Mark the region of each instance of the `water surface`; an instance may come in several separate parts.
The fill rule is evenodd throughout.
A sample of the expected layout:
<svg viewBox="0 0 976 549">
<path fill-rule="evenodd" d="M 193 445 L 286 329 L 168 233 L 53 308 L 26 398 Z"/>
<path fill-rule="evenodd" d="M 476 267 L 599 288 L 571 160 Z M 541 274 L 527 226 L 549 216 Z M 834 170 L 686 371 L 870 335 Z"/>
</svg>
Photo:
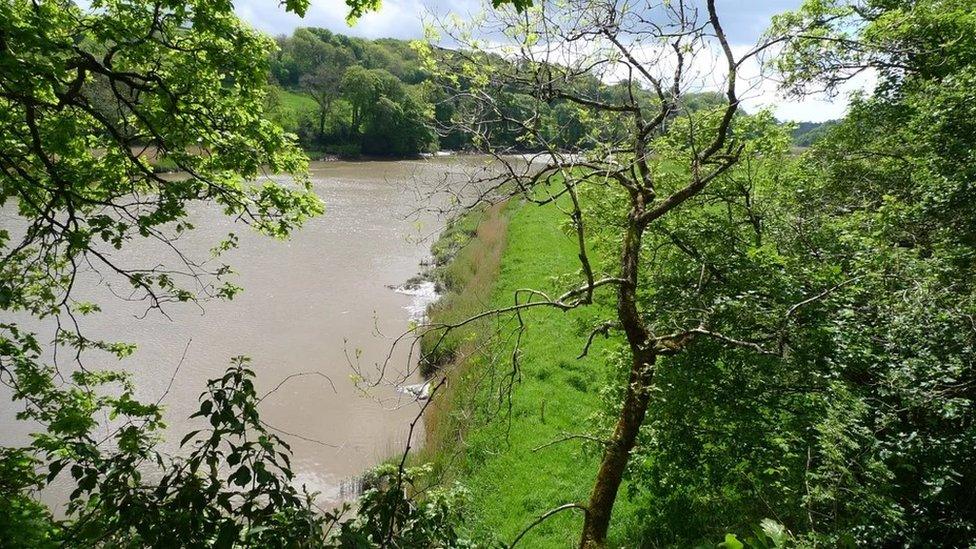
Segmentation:
<svg viewBox="0 0 976 549">
<path fill-rule="evenodd" d="M 142 319 L 145 305 L 128 303 L 113 297 L 107 286 L 124 289 L 123 281 L 87 275 L 78 292 L 98 300 L 104 312 L 84 319 L 82 328 L 89 336 L 136 342 L 139 351 L 121 364 L 93 354 L 89 367 L 124 367 L 133 372 L 142 398 L 153 401 L 163 395 L 170 427 L 164 449 L 175 452 L 180 433 L 188 431 L 187 417 L 197 410 L 197 398 L 208 379 L 221 375 L 234 355 L 248 355 L 252 360 L 262 394 L 297 373 L 260 404 L 264 421 L 281 430 L 294 451 L 293 467 L 300 481 L 332 502 L 350 495 L 346 487 L 365 469 L 402 450 L 410 423 L 420 406 L 385 383 L 364 392 L 353 383 L 351 361 L 368 371 L 388 354 L 393 338 L 408 329 L 414 297 L 391 290 L 418 272 L 420 262 L 429 254 L 429 236 L 438 233 L 442 220 L 431 214 L 409 215 L 425 205 L 423 190 L 485 165 L 482 158 L 455 157 L 393 162 L 316 162 L 310 167 L 315 190 L 326 203 L 326 214 L 311 221 L 286 242 L 258 236 L 209 207 L 190 212 L 197 229 L 180 239 L 179 247 L 192 257 L 205 258 L 214 244 L 231 230 L 240 236 L 240 246 L 224 258 L 239 272 L 235 280 L 245 291 L 231 302 L 211 301 L 202 309 L 184 304 L 167 306 L 165 315 L 152 310 Z M 11 418 L 17 408 L 5 393 L 0 404 L 0 443 L 22 443 L 31 427 Z M 112 257 L 128 267 L 156 265 L 161 252 L 158 246 L 137 242 Z M 404 348 L 395 350 L 387 378 L 390 382 L 412 368 Z M 3 224 L 17 223 L 7 215 Z"/>
</svg>

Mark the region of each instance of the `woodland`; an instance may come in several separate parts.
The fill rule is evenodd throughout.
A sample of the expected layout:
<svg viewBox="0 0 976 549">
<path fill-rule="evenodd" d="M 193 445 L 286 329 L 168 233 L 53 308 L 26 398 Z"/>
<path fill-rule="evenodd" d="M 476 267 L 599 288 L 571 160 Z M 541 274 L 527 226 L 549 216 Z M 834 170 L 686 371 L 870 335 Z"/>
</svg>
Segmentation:
<svg viewBox="0 0 976 549">
<path fill-rule="evenodd" d="M 976 113 L 976 13 L 970 0 L 807 0 L 772 19 L 757 43 L 745 49 L 730 42 L 721 1 L 497 1 L 477 20 L 446 19 L 423 41 L 363 40 L 308 27 L 274 39 L 242 23 L 227 0 L 3 0 L 0 4 L 0 368 L 5 412 L 35 427 L 28 444 L 0 447 L 0 547 L 671 547 L 968 547 L 976 543 Z M 79 299 L 75 276 L 88 269 L 127 285 L 126 299 L 159 311 L 233 299 L 241 290 L 221 255 L 239 244 L 234 234 L 214 244 L 210 259 L 180 254 L 181 239 L 195 230 L 189 211 L 212 207 L 267 237 L 286 239 L 326 210 L 308 175 L 309 155 L 409 157 L 446 148 L 485 155 L 495 165 L 452 190 L 454 218 L 433 251 L 445 297 L 395 344 L 415 346 L 429 384 L 426 448 L 409 447 L 368 473 L 355 510 L 325 508 L 295 480 L 287 438 L 262 423 L 254 364 L 242 356 L 200 390 L 198 424 L 173 454 L 162 450 L 164 403 L 140 400 L 130 370 L 135 346 L 125 340 L 89 338 L 77 318 L 100 314 L 100 304 Z M 866 74 L 872 84 L 851 95 L 845 117 L 816 127 L 782 123 L 771 112 L 743 107 L 760 77 L 791 98 L 846 93 L 845 85 Z M 119 264 L 111 252 L 151 243 L 176 251 L 179 266 Z M 52 510 L 38 493 L 56 481 L 71 486 L 67 508 Z M 53 338 L 26 328 L 24 318 L 57 326 Z M 348 0 L 351 21 L 380 5 Z M 285 0 L 280 9 L 303 16 L 309 0 Z"/>
</svg>

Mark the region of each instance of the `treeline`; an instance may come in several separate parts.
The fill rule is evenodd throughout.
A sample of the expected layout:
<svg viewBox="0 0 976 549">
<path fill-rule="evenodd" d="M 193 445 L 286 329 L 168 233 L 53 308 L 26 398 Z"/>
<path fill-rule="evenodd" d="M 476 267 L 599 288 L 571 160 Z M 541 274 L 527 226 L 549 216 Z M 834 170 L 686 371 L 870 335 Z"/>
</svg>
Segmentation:
<svg viewBox="0 0 976 549">
<path fill-rule="evenodd" d="M 389 39 L 372 41 L 335 34 L 325 29 L 299 28 L 289 37 L 277 37 L 278 50 L 272 54 L 270 62 L 271 76 L 280 89 L 271 92 L 271 111 L 277 113 L 277 120 L 284 128 L 297 134 L 304 149 L 348 156 L 361 154 L 403 156 L 431 151 L 437 147 L 437 137 L 430 122 L 433 110 L 427 78 L 418 56 L 405 41 Z"/>
<path fill-rule="evenodd" d="M 540 150 L 540 142 L 560 150 L 586 151 L 627 132 L 628 117 L 591 119 L 578 104 L 553 96 L 542 102 L 520 90 L 518 83 L 501 87 L 494 98 L 495 115 L 492 121 L 464 129 L 456 123 L 458 113 L 470 107 L 460 98 L 472 84 L 460 77 L 454 90 L 433 81 L 421 54 L 407 41 L 387 38 L 371 40 L 341 35 L 322 28 L 299 28 L 290 36 L 275 37 L 277 48 L 269 55 L 270 85 L 266 91 L 266 111 L 277 125 L 298 136 L 301 147 L 308 152 L 353 157 L 361 155 L 403 157 L 438 150 L 484 150 L 489 143 L 492 148 L 526 152 Z M 94 75 L 82 91 L 93 110 L 135 146 L 160 145 L 152 136 L 139 135 L 122 115 L 124 102 L 139 103 L 140 95 L 126 82 L 114 82 L 115 90 L 101 75 Z M 585 75 L 576 82 L 582 95 L 612 103 L 622 101 L 630 91 L 620 84 L 606 84 L 595 76 Z M 725 97 L 712 91 L 684 95 L 673 118 L 723 104 Z M 794 144 L 805 147 L 815 143 L 835 121 L 823 123 L 801 122 L 793 131 Z M 657 97 L 648 90 L 638 90 L 639 100 L 652 110 L 657 110 Z M 496 55 L 470 61 L 496 67 L 509 63 Z M 153 158 L 153 164 L 167 171 L 176 165 L 164 158 Z M 538 141 L 526 137 L 536 131 L 545 137 Z M 553 66 L 545 69 L 555 74 L 560 68 Z M 531 119 L 532 128 L 521 124 Z M 454 52 L 458 57 L 471 53 Z"/>
<path fill-rule="evenodd" d="M 279 125 L 298 136 L 301 146 L 308 151 L 347 156 L 410 156 L 439 149 L 460 150 L 482 150 L 488 142 L 493 148 L 523 151 L 539 150 L 539 143 L 525 138 L 529 133 L 540 131 L 547 145 L 563 150 L 586 150 L 626 130 L 622 119 L 590 120 L 577 104 L 555 97 L 543 103 L 513 87 L 502 89 L 494 99 L 497 113 L 492 122 L 465 129 L 456 124 L 457 113 L 467 108 L 462 99 L 432 81 L 421 56 L 407 41 L 392 39 L 369 40 L 341 35 L 322 28 L 299 28 L 290 36 L 276 37 L 278 48 L 270 57 L 271 85 L 268 108 Z M 588 95 L 612 102 L 630 92 L 623 86 L 605 84 L 592 76 L 581 79 Z M 723 103 L 721 94 L 705 92 L 685 96 L 682 109 L 695 111 Z M 650 105 L 656 100 L 650 91 L 645 91 L 643 101 Z M 486 64 L 507 63 L 499 57 L 481 60 Z M 533 120 L 533 128 L 524 127 L 514 121 Z M 456 84 L 461 91 L 471 86 L 462 79 Z"/>
<path fill-rule="evenodd" d="M 830 129 L 840 124 L 841 120 L 830 120 L 823 122 L 800 122 L 796 124 L 792 132 L 792 138 L 795 145 L 799 147 L 809 147 L 817 143 L 822 140 L 827 136 Z"/>
</svg>

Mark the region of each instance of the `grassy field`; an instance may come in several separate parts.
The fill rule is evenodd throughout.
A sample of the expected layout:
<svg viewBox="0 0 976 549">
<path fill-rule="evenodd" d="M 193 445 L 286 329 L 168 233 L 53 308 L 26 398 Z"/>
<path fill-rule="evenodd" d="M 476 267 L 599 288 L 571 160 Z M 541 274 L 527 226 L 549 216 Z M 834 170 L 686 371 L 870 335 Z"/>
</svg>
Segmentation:
<svg viewBox="0 0 976 549">
<path fill-rule="evenodd" d="M 447 393 L 428 419 L 428 444 L 425 457 L 448 478 L 459 481 L 472 492 L 471 526 L 474 539 L 492 535 L 507 543 L 543 512 L 569 502 L 586 502 L 599 458 L 592 448 L 584 451 L 578 439 L 544 446 L 569 434 L 587 432 L 590 417 L 600 406 L 599 390 L 605 380 L 602 340 L 598 338 L 588 357 L 578 361 L 586 327 L 595 323 L 600 310 L 580 310 L 567 313 L 539 309 L 524 313 L 526 327 L 521 346 L 521 382 L 515 384 L 510 403 L 506 398 L 513 344 L 514 319 L 507 317 L 485 322 L 456 337 L 451 346 L 455 358 Z M 578 268 L 574 241 L 559 229 L 563 218 L 556 208 L 513 205 L 486 214 L 476 237 L 458 255 L 453 264 L 454 294 L 432 313 L 433 320 L 457 320 L 487 307 L 511 305 L 516 288 L 555 289 L 554 273 L 574 273 Z M 562 548 L 576 544 L 583 517 L 575 510 L 567 510 L 536 527 L 520 543 L 521 547 Z M 619 498 L 611 537 L 619 542 L 632 513 L 625 498 Z"/>
<path fill-rule="evenodd" d="M 296 133 L 302 120 L 312 120 L 317 116 L 318 108 L 316 103 L 311 97 L 280 88 L 272 89 L 274 96 L 274 104 L 269 114 L 274 121 L 287 131 Z"/>
<path fill-rule="evenodd" d="M 318 107 L 315 101 L 309 96 L 282 89 L 280 91 L 280 102 L 283 109 L 290 112 L 296 113 L 309 112 L 316 112 Z"/>
</svg>

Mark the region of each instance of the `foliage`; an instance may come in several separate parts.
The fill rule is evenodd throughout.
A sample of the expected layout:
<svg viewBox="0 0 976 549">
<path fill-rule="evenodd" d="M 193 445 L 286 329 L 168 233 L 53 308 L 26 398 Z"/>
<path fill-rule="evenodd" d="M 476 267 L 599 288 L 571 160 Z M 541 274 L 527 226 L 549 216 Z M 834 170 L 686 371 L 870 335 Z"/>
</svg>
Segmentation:
<svg viewBox="0 0 976 549">
<path fill-rule="evenodd" d="M 166 459 L 153 452 L 148 440 L 138 438 L 137 429 L 131 428 L 131 441 L 124 431 L 118 435 L 120 453 L 103 456 L 98 452 L 71 466 L 72 477 L 79 482 L 80 493 L 73 498 L 71 506 L 80 510 L 78 520 L 70 525 L 69 544 L 87 545 L 98 540 L 114 539 L 121 544 L 172 546 L 207 544 L 230 546 L 237 543 L 270 546 L 316 546 L 317 535 L 327 518 L 317 513 L 311 506 L 311 497 L 292 488 L 287 444 L 268 431 L 260 421 L 256 407 L 258 400 L 253 384 L 254 373 L 246 367 L 247 360 L 238 358 L 222 378 L 209 382 L 207 391 L 201 397 L 200 409 L 194 416 L 209 424 L 206 429 L 189 433 L 182 441 L 182 446 L 192 449 L 187 457 Z M 160 480 L 146 485 L 140 481 L 146 474 L 142 460 L 158 463 L 163 469 Z M 141 413 L 128 413 L 132 420 L 144 419 L 150 414 L 149 422 L 159 421 L 155 410 L 146 410 Z M 74 440 L 90 438 L 89 433 L 75 435 Z M 54 461 L 53 467 L 63 466 L 64 461 Z"/>
<path fill-rule="evenodd" d="M 311 506 L 311 497 L 292 488 L 287 445 L 265 429 L 257 414 L 253 375 L 240 357 L 222 378 L 210 382 L 195 415 L 208 427 L 186 434 L 181 445 L 189 451 L 185 457 L 166 456 L 154 450 L 162 424 L 159 406 L 136 403 L 127 375 L 110 372 L 78 372 L 72 376 L 76 386 L 57 387 L 53 368 L 38 368 L 36 350 L 14 356 L 19 389 L 15 397 L 29 403 L 19 417 L 49 425 L 46 432 L 35 435 L 36 459 L 23 450 L 5 450 L 1 480 L 13 506 L 23 511 L 6 515 L 1 537 L 9 544 L 27 547 L 47 543 L 73 547 L 100 544 L 176 546 L 211 544 L 226 547 L 238 542 L 277 546 L 314 546 L 325 521 L 335 519 L 318 514 Z M 75 487 L 68 505 L 68 520 L 54 521 L 44 507 L 23 494 L 26 481 L 40 487 L 60 475 L 67 470 Z M 101 434 L 96 418 L 105 413 L 116 425 L 108 438 Z M 29 476 L 38 462 L 46 464 L 48 475 L 43 479 Z M 117 387 L 116 396 L 98 396 L 111 385 Z M 5 355 L 17 343 L 4 339 Z M 44 538 L 21 543 L 24 537 Z"/>
<path fill-rule="evenodd" d="M 51 3 L 11 2 L 0 8 L 5 38 L 0 61 L 5 76 L 0 115 L 3 121 L 0 202 L 16 201 L 19 215 L 29 223 L 25 234 L 0 233 L 3 307 L 45 317 L 67 306 L 75 265 L 92 260 L 94 267 L 121 274 L 155 306 L 167 301 L 186 301 L 195 297 L 179 287 L 172 274 L 151 269 L 137 273 L 126 272 L 104 253 L 105 248 L 120 248 L 140 238 L 166 240 L 193 227 L 185 220 L 187 202 L 209 202 L 269 235 L 284 236 L 322 208 L 303 176 L 305 158 L 280 129 L 261 115 L 268 40 L 241 25 L 235 18 L 207 9 L 184 9 L 173 15 L 147 2 L 112 2 L 93 12 L 82 12 L 71 4 Z M 154 157 L 167 160 L 192 176 L 171 182 L 153 173 L 139 147 L 154 149 Z M 116 118 L 109 118 L 93 106 L 87 92 L 101 82 L 110 85 Z M 290 187 L 249 181 L 264 167 L 297 174 L 296 185 Z M 208 287 L 210 293 L 232 295 L 233 286 Z M 146 28 L 158 28 L 152 39 L 144 39 Z M 187 24 L 197 27 L 193 34 L 182 31 Z M 218 280 L 227 269 L 216 267 Z"/>
<path fill-rule="evenodd" d="M 407 89 L 390 73 L 380 69 L 366 69 L 355 65 L 346 71 L 341 84 L 344 94 L 352 108 L 352 126 L 362 134 L 362 146 L 365 153 L 389 153 L 401 155 L 428 150 L 433 139 L 432 132 L 425 123 L 430 113 L 422 98 L 412 91 Z"/>
<path fill-rule="evenodd" d="M 360 497 L 357 518 L 344 524 L 335 541 L 342 547 L 369 547 L 418 548 L 427 547 L 450 548 L 478 547 L 462 537 L 456 529 L 462 522 L 462 512 L 467 492 L 459 486 L 449 489 L 424 487 L 431 472 L 429 467 L 408 468 L 401 470 L 396 464 L 387 464 L 374 469 L 364 479 L 367 488 Z M 411 501 L 410 492 L 424 492 L 424 499 L 420 501 Z"/>
<path fill-rule="evenodd" d="M 367 40 L 334 34 L 327 30 L 315 28 L 298 28 L 291 37 L 278 37 L 278 50 L 271 55 L 270 65 L 272 74 L 280 85 L 293 93 L 298 92 L 316 101 L 316 109 L 306 109 L 306 116 L 293 127 L 304 147 L 342 153 L 344 157 L 364 153 L 374 155 L 407 156 L 429 151 L 436 146 L 437 138 L 433 131 L 433 109 L 428 98 L 428 87 L 421 85 L 427 79 L 417 55 L 407 42 L 393 39 Z"/>
<path fill-rule="evenodd" d="M 590 438 L 600 441 L 601 462 L 584 512 L 580 547 L 605 547 L 616 496 L 651 402 L 665 389 L 663 375 L 671 358 L 720 341 L 719 347 L 741 347 L 761 356 L 776 352 L 768 344 L 783 327 L 783 318 L 830 280 L 829 274 L 799 263 L 771 277 L 769 268 L 778 266 L 774 248 L 764 246 L 758 197 L 762 167 L 782 165 L 791 143 L 783 128 L 765 111 L 751 116 L 739 112 L 737 69 L 763 45 L 738 58 L 727 41 L 713 2 L 709 2 L 705 33 L 686 5 L 653 2 L 644 7 L 662 20 L 662 25 L 646 25 L 646 16 L 625 6 L 574 3 L 518 14 L 502 13 L 497 20 L 514 44 L 497 46 L 469 38 L 460 51 L 442 54 L 439 78 L 459 102 L 453 120 L 482 147 L 500 155 L 512 140 L 525 149 L 539 151 L 529 168 L 503 159 L 504 175 L 486 184 L 483 198 L 506 193 L 541 205 L 567 198 L 565 230 L 576 238 L 578 269 L 555 274 L 558 290 L 540 287 L 515 290 L 515 303 L 492 314 L 516 311 L 521 338 L 524 310 L 543 306 L 564 312 L 595 304 L 606 317 L 597 319 L 579 348 L 586 349 L 594 336 L 614 332 L 627 338 L 626 375 L 614 378 L 613 425 Z M 712 45 L 720 53 L 717 63 L 727 68 L 719 93 L 687 94 L 686 59 L 706 53 Z M 543 123 L 554 106 L 572 105 L 559 127 L 584 149 L 578 156 L 551 138 L 551 126 Z M 521 352 L 511 353 L 515 377 Z M 579 131 L 585 119 L 589 131 L 584 138 Z M 587 18 L 577 18 L 579 8 L 589 13 Z M 640 44 L 666 44 L 657 50 Z M 453 37 L 466 35 L 463 29 L 451 32 Z"/>
<path fill-rule="evenodd" d="M 238 359 L 222 378 L 210 382 L 194 420 L 201 427 L 184 437 L 180 456 L 163 455 L 156 447 L 165 430 L 160 402 L 141 402 L 126 370 L 101 366 L 131 356 L 133 344 L 88 338 L 79 328 L 78 316 L 99 314 L 99 304 L 80 300 L 74 289 L 87 277 L 104 277 L 124 298 L 159 311 L 180 302 L 232 298 L 240 289 L 228 280 L 233 271 L 219 256 L 238 243 L 234 233 L 215 245 L 210 258 L 191 257 L 181 251 L 179 239 L 194 228 L 189 212 L 212 206 L 265 234 L 283 239 L 323 209 L 305 174 L 306 160 L 294 140 L 266 115 L 265 106 L 294 98 L 268 97 L 267 86 L 271 40 L 238 21 L 229 2 L 197 1 L 105 0 L 83 7 L 65 0 L 13 1 L 0 4 L 0 202 L 6 213 L 0 237 L 0 376 L 15 404 L 7 408 L 35 431 L 28 446 L 0 449 L 0 544 L 6 547 L 175 546 L 222 546 L 314 547 L 338 544 L 327 530 L 340 519 L 313 506 L 312 496 L 294 487 L 288 445 L 268 431 L 258 415 L 253 375 L 245 359 Z M 72 490 L 63 517 L 56 518 L 38 498 L 38 491 L 58 479 Z M 146 265 L 123 263 L 118 252 L 144 246 L 165 250 Z M 258 174 L 290 173 L 287 182 L 257 181 Z M 182 174 L 162 178 L 152 164 L 168 164 Z M 308 2 L 289 0 L 285 8 L 301 14 Z M 414 543 L 425 539 L 422 531 L 401 527 Z M 30 331 L 38 327 L 54 331 L 49 341 Z M 436 511 L 442 516 L 451 510 L 443 500 Z"/>
<path fill-rule="evenodd" d="M 604 409 L 585 438 L 597 439 L 606 464 L 627 463 L 628 495 L 639 516 L 629 524 L 628 543 L 651 546 L 711 543 L 729 532 L 748 532 L 765 517 L 775 517 L 776 532 L 741 541 L 730 533 L 725 546 L 781 544 L 808 546 L 972 545 L 976 528 L 971 486 L 976 480 L 974 409 L 974 243 L 973 101 L 976 22 L 969 2 L 811 1 L 796 13 L 779 16 L 767 38 L 785 46 L 777 63 L 790 90 L 835 89 L 857 72 L 876 71 L 879 85 L 871 94 L 855 97 L 850 112 L 802 156 L 789 155 L 790 136 L 767 114 L 731 115 L 722 100 L 666 118 L 667 126 L 630 139 L 592 113 L 610 111 L 613 119 L 640 118 L 660 106 L 633 86 L 629 99 L 607 86 L 587 87 L 588 68 L 618 62 L 640 72 L 639 60 L 583 56 L 561 67 L 536 60 L 560 56 L 572 36 L 608 36 L 642 26 L 601 25 L 601 17 L 560 19 L 558 10 L 534 10 L 502 20 L 507 35 L 520 43 L 506 51 L 520 61 L 508 64 L 486 50 L 443 54 L 445 88 L 455 93 L 453 116 L 487 150 L 504 152 L 511 142 L 542 149 L 534 171 L 519 172 L 514 163 L 506 186 L 492 180 L 492 191 L 547 205 L 561 196 L 569 218 L 562 227 L 579 240 L 579 265 L 527 281 L 508 310 L 549 306 L 564 312 L 590 302 L 550 297 L 562 293 L 551 286 L 586 289 L 595 280 L 629 279 L 615 292 L 594 291 L 596 310 L 631 312 L 595 325 L 591 335 L 610 334 L 617 350 L 608 354 Z M 587 152 L 571 158 L 547 139 L 546 115 L 561 97 L 572 97 L 579 108 L 563 114 L 560 127 Z M 535 347 L 488 346 L 489 356 L 511 356 L 513 373 Z M 651 204 L 671 204 L 672 196 L 682 204 L 640 227 L 636 222 Z M 724 131 L 723 158 L 695 162 Z M 474 463 L 504 444 L 467 445 Z M 642 424 L 632 449 L 620 435 L 636 418 Z M 694 185 L 702 170 L 729 162 L 708 184 Z M 577 121 L 585 120 L 595 139 L 580 138 Z M 630 21 L 625 13 L 613 13 L 607 21 Z M 479 123 L 493 119 L 507 122 L 497 127 Z M 526 404 L 517 413 L 534 416 Z"/>
<path fill-rule="evenodd" d="M 793 540 L 782 524 L 768 518 L 762 520 L 759 525 L 754 530 L 753 534 L 741 541 L 733 534 L 726 534 L 724 541 L 717 546 L 722 549 L 742 549 L 746 547 L 753 549 L 770 549 L 788 547 Z"/>
<path fill-rule="evenodd" d="M 738 306 L 755 299 L 755 288 L 782 283 L 793 268 L 809 269 L 802 277 L 833 289 L 815 308 L 806 308 L 800 318 L 807 328 L 790 331 L 783 359 L 763 359 L 741 349 L 704 346 L 668 359 L 660 373 L 665 390 L 654 397 L 631 472 L 631 496 L 644 504 L 642 541 L 655 544 L 700 540 L 701 532 L 746 531 L 764 514 L 773 514 L 802 545 L 971 545 L 976 521 L 969 492 L 976 470 L 970 448 L 976 439 L 971 416 L 973 399 L 973 242 L 971 150 L 976 139 L 972 126 L 972 71 L 976 50 L 963 36 L 973 36 L 973 17 L 961 4 L 934 2 L 875 2 L 862 5 L 810 2 L 800 12 L 779 18 L 800 28 L 822 19 L 824 27 L 788 45 L 779 65 L 794 88 L 836 86 L 854 66 L 877 69 L 881 77 L 875 94 L 855 99 L 849 115 L 794 162 L 762 168 L 753 205 L 761 222 L 764 244 L 749 252 L 759 271 L 729 263 L 736 239 L 671 230 L 708 265 L 719 267 L 722 274 L 747 275 L 749 292 L 735 297 Z M 834 39 L 860 44 L 859 48 L 834 48 Z M 659 281 L 651 286 L 656 294 L 671 295 Z M 858 21 L 832 19 L 841 13 Z M 680 220 L 695 224 L 690 213 Z"/>
<path fill-rule="evenodd" d="M 680 213 L 650 228 L 646 245 L 656 260 L 644 267 L 638 300 L 655 315 L 648 320 L 656 333 L 666 333 L 695 320 L 699 310 L 709 311 L 708 328 L 722 339 L 700 339 L 672 356 L 661 357 L 656 370 L 656 389 L 651 393 L 647 417 L 631 456 L 629 496 L 638 503 L 639 528 L 629 534 L 646 545 L 702 543 L 727 530 L 740 531 L 756 523 L 771 506 L 782 521 L 803 483 L 806 458 L 803 434 L 815 414 L 803 405 L 810 397 L 791 388 L 817 386 L 820 372 L 803 363 L 819 353 L 819 327 L 828 299 L 807 303 L 792 320 L 788 313 L 795 305 L 843 281 L 840 271 L 827 262 L 812 262 L 791 254 L 789 230 L 777 224 L 787 216 L 776 210 L 784 175 L 791 138 L 768 114 L 741 119 L 738 130 L 750 136 L 743 162 L 719 179 Z M 623 197 L 592 186 L 581 193 L 594 250 L 611 266 L 620 239 L 618 221 L 599 223 L 620 215 Z M 629 354 L 622 346 L 608 355 L 609 372 L 604 397 L 605 414 L 597 417 L 598 439 L 608 437 L 619 413 L 630 367 Z M 654 147 L 659 156 L 650 165 L 653 171 L 682 182 L 681 165 L 673 159 L 682 153 L 673 146 L 687 142 L 677 126 Z M 791 320 L 786 361 L 775 356 L 786 320 Z M 797 518 L 804 507 L 796 506 Z"/>
<path fill-rule="evenodd" d="M 180 444 L 188 453 L 177 457 L 162 455 L 153 448 L 159 437 L 149 435 L 161 427 L 158 407 L 137 405 L 124 376 L 107 373 L 94 375 L 100 384 L 119 383 L 122 390 L 120 397 L 88 397 L 72 389 L 67 391 L 77 408 L 67 411 L 55 408 L 68 399 L 52 382 L 53 370 L 33 382 L 26 418 L 38 419 L 56 416 L 58 426 L 38 438 L 49 464 L 48 483 L 67 467 L 77 486 L 69 505 L 71 520 L 55 522 L 45 508 L 21 493 L 29 485 L 40 486 L 43 481 L 32 473 L 36 462 L 22 450 L 5 450 L 0 463 L 0 484 L 6 496 L 2 505 L 9 511 L 0 522 L 0 537 L 11 547 L 118 545 L 125 546 L 168 546 L 357 547 L 379 545 L 413 547 L 468 547 L 453 528 L 459 521 L 462 490 L 432 491 L 420 502 L 409 499 L 406 489 L 422 476 L 423 470 L 406 470 L 402 481 L 384 489 L 380 486 L 399 471 L 394 467 L 381 467 L 366 477 L 370 488 L 363 495 L 357 517 L 340 523 L 340 514 L 322 513 L 313 505 L 313 495 L 294 488 L 289 446 L 262 424 L 257 409 L 258 399 L 247 359 L 238 357 L 222 378 L 211 380 L 195 415 L 202 428 L 186 434 Z M 112 418 L 125 418 L 113 434 L 115 450 L 106 450 L 93 419 L 104 411 Z"/>
<path fill-rule="evenodd" d="M 318 105 L 314 99 L 306 95 L 288 91 L 275 86 L 268 86 L 266 100 L 268 116 L 288 133 L 299 134 L 304 130 L 315 127 L 315 115 Z"/>
<path fill-rule="evenodd" d="M 298 134 L 303 148 L 316 150 L 339 151 L 352 156 L 361 153 L 376 155 L 405 156 L 429 151 L 436 145 L 455 150 L 479 148 L 472 131 L 461 131 L 451 125 L 457 113 L 466 109 L 465 102 L 453 99 L 450 92 L 431 80 L 431 75 L 441 71 L 431 66 L 427 46 L 394 39 L 369 40 L 341 35 L 321 28 L 298 28 L 291 36 L 276 38 L 278 49 L 271 54 L 270 68 L 275 81 L 289 93 L 298 93 L 315 99 L 316 109 L 305 108 L 305 116 L 297 120 L 286 111 L 276 115 L 284 127 Z M 621 125 L 613 116 L 595 120 L 586 111 L 570 101 L 558 100 L 543 106 L 514 87 L 496 94 L 503 107 L 501 119 L 488 123 L 493 127 L 492 144 L 497 147 L 535 150 L 539 148 L 526 139 L 526 130 L 503 120 L 519 120 L 537 109 L 546 142 L 572 151 L 593 147 Z M 683 99 L 682 108 L 699 110 L 721 103 L 721 96 L 711 92 L 690 93 Z M 466 90 L 480 69 L 473 64 L 471 74 L 457 83 Z M 596 78 L 584 77 L 582 86 L 589 88 L 601 87 Z M 625 92 L 614 85 L 604 91 L 611 95 Z M 492 58 L 491 64 L 509 64 L 503 58 Z M 650 103 L 650 94 L 641 89 L 640 94 Z"/>
<path fill-rule="evenodd" d="M 58 547 L 62 534 L 48 509 L 30 497 L 27 492 L 43 486 L 43 477 L 36 472 L 37 461 L 31 454 L 22 449 L 12 448 L 2 448 L 0 452 L 0 537 L 4 542 L 4 547 L 19 548 L 35 548 L 42 549 Z"/>
<path fill-rule="evenodd" d="M 832 127 L 836 126 L 839 121 L 835 120 L 823 122 L 822 123 L 804 122 L 798 123 L 792 133 L 793 142 L 796 146 L 803 147 L 808 147 L 813 145 L 826 137 L 827 134 Z"/>
</svg>

